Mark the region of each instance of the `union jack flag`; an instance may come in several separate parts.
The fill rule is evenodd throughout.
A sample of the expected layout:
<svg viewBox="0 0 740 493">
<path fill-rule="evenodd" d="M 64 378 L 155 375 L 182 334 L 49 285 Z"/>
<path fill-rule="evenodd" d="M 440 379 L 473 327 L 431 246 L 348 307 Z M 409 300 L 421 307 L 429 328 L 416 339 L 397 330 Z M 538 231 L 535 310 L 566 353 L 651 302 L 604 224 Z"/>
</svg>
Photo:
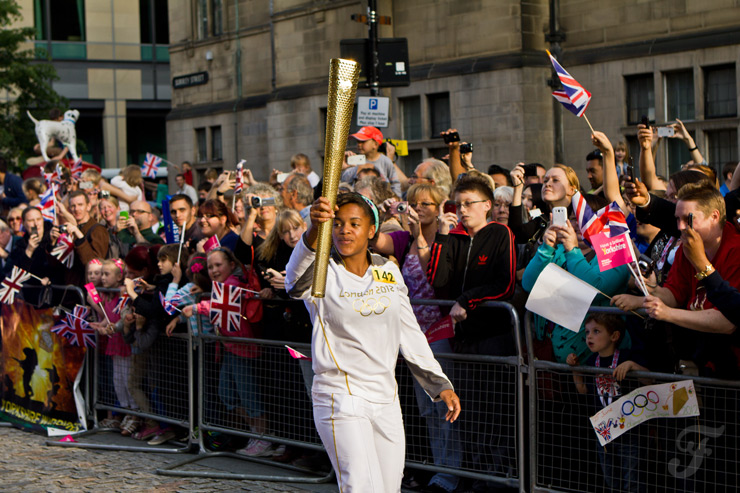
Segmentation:
<svg viewBox="0 0 740 493">
<path fill-rule="evenodd" d="M 71 172 L 71 176 L 77 180 L 80 180 L 82 174 L 84 170 L 84 168 L 81 157 L 80 159 L 79 157 L 72 165 L 70 170 Z"/>
<path fill-rule="evenodd" d="M 586 90 L 565 70 L 551 54 L 547 51 L 550 60 L 564 88 L 553 91 L 552 95 L 567 109 L 580 118 L 584 114 L 591 98 L 591 93 Z"/>
<path fill-rule="evenodd" d="M 576 216 L 584 241 L 591 245 L 590 236 L 596 234 L 603 233 L 612 238 L 629 231 L 625 216 L 615 201 L 596 212 L 591 209 L 580 192 L 576 192 L 572 199 L 572 206 Z"/>
<path fill-rule="evenodd" d="M 238 194 L 242 193 L 243 189 L 243 166 L 246 161 L 242 160 L 236 165 L 236 178 L 234 194 Z"/>
<path fill-rule="evenodd" d="M 128 304 L 130 301 L 130 297 L 126 292 L 120 295 L 117 303 L 111 311 L 115 314 L 120 315 L 123 310 Z"/>
<path fill-rule="evenodd" d="M 58 259 L 60 262 L 64 263 L 67 268 L 71 268 L 74 261 L 74 242 L 66 233 L 59 236 L 57 244 L 52 251 L 51 255 Z"/>
<path fill-rule="evenodd" d="M 10 275 L 4 279 L 0 285 L 0 302 L 9 304 L 13 303 L 15 295 L 22 289 L 23 285 L 31 276 L 31 274 L 16 266 L 14 266 Z"/>
<path fill-rule="evenodd" d="M 62 169 L 59 163 L 57 163 L 55 169 L 53 173 L 44 173 L 44 178 L 46 182 L 47 187 L 51 187 L 52 184 L 56 184 L 58 185 L 62 184 L 63 180 L 63 174 Z"/>
<path fill-rule="evenodd" d="M 55 202 L 56 188 L 56 184 L 52 183 L 49 187 L 46 192 L 39 197 L 40 201 L 39 206 L 44 220 L 54 221 L 56 217 Z"/>
<path fill-rule="evenodd" d="M 145 161 L 142 167 L 142 173 L 145 177 L 150 178 L 156 178 L 158 168 L 162 161 L 162 158 L 147 152 Z"/>
<path fill-rule="evenodd" d="M 89 312 L 88 308 L 77 304 L 71 314 L 67 313 L 55 326 L 51 328 L 51 332 L 55 333 L 61 337 L 65 337 L 71 345 L 77 346 L 96 347 L 95 338 L 95 330 L 90 327 L 88 322 L 85 320 Z"/>
<path fill-rule="evenodd" d="M 238 286 L 228 285 L 213 281 L 212 286 L 210 314 L 210 319 L 213 325 L 218 328 L 224 329 L 228 332 L 238 332 L 240 328 L 241 308 L 241 288 Z"/>
<path fill-rule="evenodd" d="M 159 292 L 160 301 L 164 309 L 168 315 L 175 315 L 179 310 L 174 305 L 174 300 L 167 300 L 163 294 Z"/>
</svg>

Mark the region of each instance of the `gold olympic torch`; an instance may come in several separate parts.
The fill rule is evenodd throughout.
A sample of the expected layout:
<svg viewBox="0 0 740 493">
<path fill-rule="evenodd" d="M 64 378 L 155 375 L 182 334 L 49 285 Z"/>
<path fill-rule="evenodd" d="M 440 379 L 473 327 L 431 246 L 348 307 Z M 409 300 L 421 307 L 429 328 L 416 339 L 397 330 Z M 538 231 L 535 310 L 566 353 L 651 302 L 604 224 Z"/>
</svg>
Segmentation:
<svg viewBox="0 0 740 493">
<path fill-rule="evenodd" d="M 346 145 L 348 139 L 360 69 L 359 64 L 351 60 L 339 59 L 331 59 L 330 66 L 324 162 L 322 196 L 328 198 L 333 209 L 336 204 L 338 187 L 340 180 Z M 327 272 L 332 240 L 332 221 L 319 223 L 318 240 L 314 268 L 312 290 L 312 297 L 323 298 L 325 294 Z"/>
</svg>

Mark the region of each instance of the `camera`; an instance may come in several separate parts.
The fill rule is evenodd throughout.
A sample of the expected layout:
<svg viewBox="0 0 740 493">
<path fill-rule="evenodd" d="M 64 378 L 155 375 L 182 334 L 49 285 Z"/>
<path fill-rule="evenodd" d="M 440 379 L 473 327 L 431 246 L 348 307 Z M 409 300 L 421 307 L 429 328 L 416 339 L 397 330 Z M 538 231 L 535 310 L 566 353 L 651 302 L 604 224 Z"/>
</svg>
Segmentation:
<svg viewBox="0 0 740 493">
<path fill-rule="evenodd" d="M 638 266 L 641 272 L 644 277 L 649 277 L 655 269 L 655 261 L 646 255 L 642 254 L 638 260 Z"/>
<path fill-rule="evenodd" d="M 99 200 L 106 199 L 110 197 L 110 192 L 106 190 L 102 190 L 98 192 L 98 198 Z"/>
<path fill-rule="evenodd" d="M 64 224 L 59 226 L 59 230 L 61 234 L 67 233 L 68 229 L 66 224 Z"/>
<path fill-rule="evenodd" d="M 455 142 L 459 142 L 460 140 L 460 136 L 458 132 L 450 132 L 452 133 L 447 133 L 443 135 L 443 139 L 445 144 L 453 143 Z"/>
<path fill-rule="evenodd" d="M 465 143 L 460 145 L 460 152 L 461 154 L 472 153 L 473 151 L 473 144 L 471 143 Z"/>
<path fill-rule="evenodd" d="M 275 206 L 275 198 L 273 197 L 264 198 L 256 196 L 251 198 L 251 207 L 256 208 L 264 207 L 269 206 Z"/>
<path fill-rule="evenodd" d="M 397 202 L 393 203 L 390 210 L 391 214 L 402 214 L 407 212 L 408 208 L 408 202 Z"/>
</svg>

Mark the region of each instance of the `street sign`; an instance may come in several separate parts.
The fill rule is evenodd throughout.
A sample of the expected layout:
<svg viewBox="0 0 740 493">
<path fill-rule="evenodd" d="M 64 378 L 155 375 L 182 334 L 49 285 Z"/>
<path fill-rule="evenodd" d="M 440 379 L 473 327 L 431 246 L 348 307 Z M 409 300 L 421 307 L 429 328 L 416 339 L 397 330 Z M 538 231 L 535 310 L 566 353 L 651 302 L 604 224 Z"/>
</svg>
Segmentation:
<svg viewBox="0 0 740 493">
<path fill-rule="evenodd" d="M 388 126 L 389 108 L 389 98 L 385 97 L 357 97 L 357 126 L 371 126 L 383 128 Z"/>
</svg>

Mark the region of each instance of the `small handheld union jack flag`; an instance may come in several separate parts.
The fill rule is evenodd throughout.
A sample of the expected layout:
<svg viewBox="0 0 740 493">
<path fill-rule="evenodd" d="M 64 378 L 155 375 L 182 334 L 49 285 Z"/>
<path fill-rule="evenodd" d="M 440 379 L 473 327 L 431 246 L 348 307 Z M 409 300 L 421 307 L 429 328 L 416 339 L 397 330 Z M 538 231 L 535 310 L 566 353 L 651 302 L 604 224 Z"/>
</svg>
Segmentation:
<svg viewBox="0 0 740 493">
<path fill-rule="evenodd" d="M 8 304 L 13 304 L 15 295 L 22 289 L 23 285 L 31 276 L 31 274 L 16 266 L 14 266 L 10 275 L 4 279 L 0 285 L 0 302 Z"/>
<path fill-rule="evenodd" d="M 236 177 L 234 194 L 236 195 L 242 193 L 243 189 L 243 166 L 246 162 L 245 160 L 241 160 L 236 167 Z"/>
<path fill-rule="evenodd" d="M 174 315 L 178 312 L 182 312 L 178 308 L 173 305 L 174 299 L 168 301 L 160 291 L 159 295 L 160 301 L 164 309 L 168 315 Z"/>
<path fill-rule="evenodd" d="M 120 315 L 124 308 L 129 304 L 130 298 L 127 293 L 123 293 L 119 298 L 117 303 L 111 311 L 115 314 Z"/>
<path fill-rule="evenodd" d="M 57 241 L 57 244 L 50 254 L 55 257 L 67 267 L 71 268 L 74 262 L 74 244 L 72 239 L 65 233 L 60 236 Z"/>
<path fill-rule="evenodd" d="M 577 116 L 580 117 L 584 114 L 592 95 L 564 69 L 552 55 L 548 50 L 547 52 L 550 60 L 561 82 L 563 89 L 556 89 L 552 94 L 563 106 Z"/>
<path fill-rule="evenodd" d="M 238 332 L 240 328 L 241 310 L 241 293 L 242 289 L 239 286 L 229 285 L 213 281 L 212 286 L 210 316 L 210 320 L 216 328 L 225 330 L 227 332 Z"/>
<path fill-rule="evenodd" d="M 603 233 L 612 238 L 629 231 L 625 216 L 615 201 L 596 212 L 591 209 L 580 192 L 576 192 L 572 199 L 572 206 L 579 225 L 584 241 L 591 245 L 591 235 Z"/>
<path fill-rule="evenodd" d="M 162 158 L 147 152 L 145 161 L 142 167 L 142 173 L 145 177 L 150 178 L 156 178 L 158 168 L 162 161 Z"/>
<path fill-rule="evenodd" d="M 63 181 L 63 174 L 62 169 L 59 163 L 57 163 L 55 169 L 53 173 L 44 173 L 44 178 L 46 182 L 47 187 L 50 187 L 52 184 L 61 185 Z"/>
<path fill-rule="evenodd" d="M 79 157 L 72 165 L 70 170 L 72 178 L 79 180 L 81 179 L 81 176 L 84 170 L 84 168 L 81 157 L 80 159 Z"/>
<path fill-rule="evenodd" d="M 68 313 L 50 330 L 58 335 L 67 339 L 71 345 L 77 346 L 96 347 L 95 338 L 95 330 L 90 327 L 88 322 L 85 320 L 89 312 L 88 308 L 80 305 L 76 305 L 72 314 Z"/>
<path fill-rule="evenodd" d="M 57 190 L 57 185 L 53 183 L 49 186 L 46 192 L 39 197 L 40 201 L 39 206 L 44 220 L 54 221 L 56 217 L 55 199 L 55 195 Z"/>
</svg>

